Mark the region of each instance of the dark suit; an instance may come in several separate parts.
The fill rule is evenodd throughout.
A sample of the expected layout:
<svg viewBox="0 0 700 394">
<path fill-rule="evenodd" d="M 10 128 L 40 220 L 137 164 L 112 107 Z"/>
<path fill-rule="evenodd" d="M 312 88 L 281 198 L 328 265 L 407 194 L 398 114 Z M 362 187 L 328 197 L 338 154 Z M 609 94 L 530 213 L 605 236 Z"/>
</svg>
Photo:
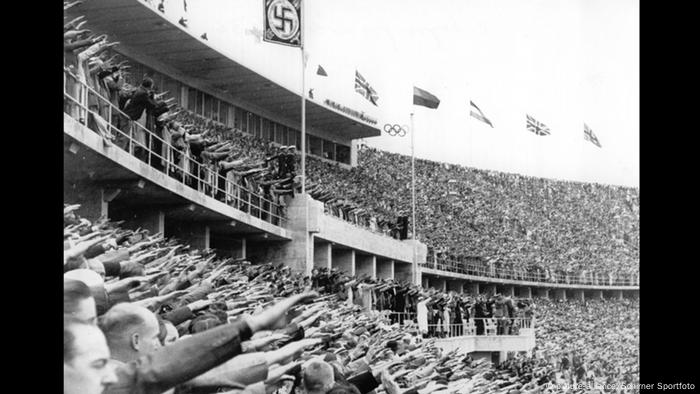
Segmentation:
<svg viewBox="0 0 700 394">
<path fill-rule="evenodd" d="M 216 327 L 188 338 L 179 340 L 172 344 L 162 348 L 151 354 L 141 357 L 137 360 L 119 366 L 116 371 L 118 382 L 106 389 L 103 393 L 112 393 L 151 394 L 162 393 L 203 373 L 217 366 L 241 353 L 241 342 L 250 338 L 252 334 L 247 324 L 242 319 L 235 322 Z"/>
<path fill-rule="evenodd" d="M 155 109 L 156 103 L 152 97 L 152 93 L 143 87 L 139 87 L 134 92 L 126 103 L 123 112 L 132 120 L 138 120 L 142 115 L 144 110 L 148 110 L 151 111 Z"/>
</svg>

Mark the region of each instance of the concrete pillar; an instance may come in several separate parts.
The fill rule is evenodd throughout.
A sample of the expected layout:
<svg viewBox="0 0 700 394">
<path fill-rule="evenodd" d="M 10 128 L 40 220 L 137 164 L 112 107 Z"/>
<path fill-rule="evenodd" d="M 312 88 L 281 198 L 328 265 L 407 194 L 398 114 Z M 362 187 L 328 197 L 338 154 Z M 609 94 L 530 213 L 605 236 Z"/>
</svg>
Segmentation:
<svg viewBox="0 0 700 394">
<path fill-rule="evenodd" d="M 507 297 L 515 297 L 515 290 L 514 286 L 510 285 L 506 286 L 504 286 L 503 291 L 503 295 Z"/>
<path fill-rule="evenodd" d="M 332 248 L 331 243 L 327 242 L 320 242 L 314 244 L 314 254 L 313 259 L 314 267 L 323 268 L 331 268 L 332 254 Z"/>
<path fill-rule="evenodd" d="M 549 289 L 547 288 L 538 288 L 537 287 L 536 292 L 537 297 L 542 298 L 549 298 Z"/>
<path fill-rule="evenodd" d="M 71 183 L 65 182 L 63 190 L 64 193 L 63 202 L 70 204 L 80 204 L 81 206 L 78 210 L 74 211 L 77 215 L 93 222 L 99 219 L 102 215 L 107 213 L 108 207 L 103 199 L 104 195 L 103 189 L 87 182 L 77 182 Z"/>
<path fill-rule="evenodd" d="M 580 289 L 570 289 L 568 290 L 567 291 L 567 297 L 577 300 L 582 302 L 585 301 L 585 297 L 584 290 Z"/>
<path fill-rule="evenodd" d="M 319 221 L 318 217 L 323 214 L 323 203 L 314 200 L 307 194 L 299 194 L 288 200 L 287 211 L 288 222 L 285 227 L 292 238 L 291 242 L 270 243 L 264 250 L 260 250 L 260 254 L 259 258 L 263 261 L 274 263 L 281 263 L 291 268 L 294 272 L 309 275 L 314 266 L 314 237 L 313 230 Z M 307 223 L 306 209 L 305 204 L 308 205 L 308 232 L 306 227 Z M 308 246 L 308 252 L 305 246 L 305 241 Z"/>
<path fill-rule="evenodd" d="M 412 264 L 408 263 L 399 262 L 395 262 L 394 267 L 395 279 L 401 281 L 408 282 L 412 282 L 413 277 L 412 272 Z"/>
<path fill-rule="evenodd" d="M 243 237 L 241 240 L 241 258 L 247 259 L 247 238 Z"/>
<path fill-rule="evenodd" d="M 179 239 L 185 244 L 189 244 L 192 250 L 196 249 L 201 250 L 206 249 L 209 245 L 209 239 L 208 226 L 202 223 L 196 222 L 181 222 L 168 220 L 166 223 L 165 233 L 166 237 L 174 237 Z"/>
<path fill-rule="evenodd" d="M 422 280 L 422 287 L 426 289 L 430 287 L 430 282 L 428 277 L 423 277 Z"/>
<path fill-rule="evenodd" d="M 621 290 L 613 290 L 612 293 L 612 299 L 621 300 L 624 298 L 623 291 Z"/>
<path fill-rule="evenodd" d="M 356 269 L 356 273 L 358 276 L 363 275 L 370 275 L 374 280 L 377 276 L 376 267 L 376 256 L 372 255 L 368 255 L 356 254 L 355 257 Z"/>
<path fill-rule="evenodd" d="M 469 294 L 474 296 L 479 295 L 479 283 L 477 282 L 471 282 L 473 283 L 468 283 L 466 287 Z"/>
<path fill-rule="evenodd" d="M 439 278 L 438 281 L 438 286 L 440 287 L 435 287 L 439 290 L 445 292 L 447 292 L 447 280 L 444 278 Z"/>
<path fill-rule="evenodd" d="M 462 293 L 462 281 L 460 280 L 446 280 L 446 287 L 448 292 L 450 291 L 454 291 L 458 293 Z"/>
<path fill-rule="evenodd" d="M 352 276 L 356 275 L 355 252 L 353 249 L 339 250 L 341 249 L 332 249 L 332 267 L 344 272 Z"/>
<path fill-rule="evenodd" d="M 558 289 L 554 289 L 554 299 L 557 300 L 566 300 L 566 290 L 561 288 L 556 288 Z"/>
<path fill-rule="evenodd" d="M 384 279 L 394 279 L 394 260 L 378 259 L 376 266 L 376 272 L 377 278 Z"/>
<path fill-rule="evenodd" d="M 204 228 L 204 233 L 205 231 L 204 238 L 204 249 L 210 249 L 210 239 L 211 241 L 210 227 L 207 225 L 205 225 Z"/>
<path fill-rule="evenodd" d="M 486 284 L 484 287 L 484 294 L 488 296 L 490 296 L 496 294 L 497 291 L 496 286 L 495 284 Z"/>
<path fill-rule="evenodd" d="M 518 296 L 518 297 L 523 298 L 532 298 L 532 288 L 530 287 L 519 287 Z"/>
<path fill-rule="evenodd" d="M 166 218 L 164 212 L 159 210 L 150 208 L 142 209 L 135 209 L 127 207 L 114 207 L 110 213 L 110 219 L 116 221 L 124 221 L 122 227 L 134 230 L 138 228 L 146 229 L 152 234 L 161 233 L 166 234 Z M 186 223 L 179 223 L 184 226 Z"/>
</svg>

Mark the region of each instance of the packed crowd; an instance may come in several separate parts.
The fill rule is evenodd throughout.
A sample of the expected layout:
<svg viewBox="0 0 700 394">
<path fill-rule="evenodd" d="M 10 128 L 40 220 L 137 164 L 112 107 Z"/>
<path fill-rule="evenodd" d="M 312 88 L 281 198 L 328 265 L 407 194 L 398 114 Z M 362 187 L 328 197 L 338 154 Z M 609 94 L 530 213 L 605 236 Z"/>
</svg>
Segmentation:
<svg viewBox="0 0 700 394">
<path fill-rule="evenodd" d="M 416 285 L 389 279 L 374 279 L 366 275 L 352 278 L 345 273 L 334 270 L 314 268 L 313 273 L 313 288 L 322 288 L 328 293 L 334 293 L 349 304 L 356 304 L 367 310 L 387 311 L 391 323 L 405 324 L 406 321 L 415 323 L 419 333 L 425 337 L 437 337 L 469 335 L 517 335 L 519 326 L 514 320 L 529 321 L 524 325 L 531 326 L 533 311 L 530 299 L 518 299 L 499 294 L 474 296 L 467 294 L 461 294 L 454 291 L 444 292 L 432 288 L 426 289 Z M 492 324 L 493 331 L 488 330 Z"/>
<path fill-rule="evenodd" d="M 286 196 L 293 196 L 300 180 L 296 178 L 297 158 L 295 146 L 276 146 L 177 106 L 167 92 L 158 92 L 152 79 L 146 76 L 136 83 L 130 75 L 128 61 L 119 61 L 119 56 L 109 50 L 119 42 L 109 42 L 106 34 L 96 37 L 87 29 L 83 29 L 86 22 L 80 15 L 64 25 L 64 58 L 67 75 L 66 90 L 71 98 L 66 100 L 65 111 L 102 136 L 106 144 L 113 145 L 128 151 L 141 160 L 198 190 L 242 210 L 272 219 L 276 224 L 285 214 Z M 78 103 L 84 103 L 88 111 L 80 107 Z M 81 84 L 87 85 L 91 90 L 83 89 Z"/>
<path fill-rule="evenodd" d="M 416 237 L 430 247 L 428 259 L 434 268 L 508 278 L 535 277 L 543 281 L 569 282 L 573 279 L 604 283 L 617 278 L 636 279 L 638 272 L 639 246 L 639 198 L 637 189 L 550 180 L 476 169 L 417 159 Z M 297 175 L 298 159 L 295 146 L 282 147 L 177 107 L 165 92 L 158 92 L 149 77 L 136 81 L 129 74 L 129 65 L 109 50 L 119 42 L 108 42 L 107 35 L 95 36 L 85 28 L 85 19 L 80 16 L 64 24 L 65 62 L 67 72 L 74 77 L 66 80 L 67 90 L 77 102 L 86 102 L 89 112 L 81 111 L 72 100 L 66 100 L 66 111 L 105 137 L 105 142 L 128 150 L 154 167 L 228 204 L 279 224 L 289 197 L 301 188 Z M 403 229 L 398 217 L 409 216 L 411 204 L 410 157 L 364 147 L 359 150 L 359 165 L 350 170 L 310 156 L 307 168 L 307 190 L 311 196 L 325 203 L 326 212 L 378 232 L 398 239 Z M 96 94 L 79 88 L 78 81 L 86 83 Z"/>
<path fill-rule="evenodd" d="M 614 186 L 551 180 L 477 169 L 424 160 L 416 160 L 416 237 L 429 246 L 429 260 L 445 269 L 470 269 L 488 273 L 508 271 L 512 275 L 537 274 L 547 281 L 567 277 L 589 277 L 596 272 L 601 279 L 611 277 L 631 277 L 638 274 L 639 256 L 639 197 L 637 189 Z M 362 146 L 358 153 L 358 166 L 349 170 L 321 161 L 309 161 L 308 172 L 309 181 L 324 185 L 323 193 L 343 201 L 354 201 L 372 216 L 390 219 L 411 212 L 411 157 Z"/>
<path fill-rule="evenodd" d="M 378 296 L 375 301 L 368 289 L 383 291 L 392 283 L 377 284 L 366 278 L 348 277 L 341 273 L 318 270 L 310 278 L 292 272 L 286 267 L 252 263 L 239 259 L 219 259 L 212 250 L 196 250 L 144 230 L 128 230 L 106 220 L 90 222 L 75 215 L 78 205 L 64 206 L 64 393 L 141 392 L 211 393 L 215 392 L 270 393 L 417 393 L 518 392 L 533 393 L 566 392 L 548 383 L 577 380 L 581 363 L 593 379 L 637 381 L 635 355 L 638 338 L 638 301 L 604 301 L 583 304 L 537 301 L 538 350 L 531 355 L 514 355 L 499 366 L 453 353 L 443 354 L 431 339 L 424 339 L 417 325 L 392 321 L 383 313 L 371 309 L 379 305 L 381 309 L 396 303 Z M 569 364 L 553 356 L 573 346 L 582 349 Z M 395 283 L 397 289 L 410 292 L 416 288 Z M 418 291 L 418 302 L 431 292 Z M 445 297 L 432 292 L 436 300 Z"/>
</svg>

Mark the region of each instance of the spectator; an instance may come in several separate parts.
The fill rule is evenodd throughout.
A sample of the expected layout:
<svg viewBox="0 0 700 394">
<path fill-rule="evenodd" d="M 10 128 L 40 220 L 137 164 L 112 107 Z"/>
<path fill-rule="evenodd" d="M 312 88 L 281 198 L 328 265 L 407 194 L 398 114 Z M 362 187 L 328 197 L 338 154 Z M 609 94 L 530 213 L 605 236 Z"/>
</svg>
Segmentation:
<svg viewBox="0 0 700 394">
<path fill-rule="evenodd" d="M 64 321 L 64 394 L 101 394 L 104 390 L 117 381 L 113 368 L 110 364 L 110 353 L 102 332 L 94 325 L 68 317 Z"/>
</svg>

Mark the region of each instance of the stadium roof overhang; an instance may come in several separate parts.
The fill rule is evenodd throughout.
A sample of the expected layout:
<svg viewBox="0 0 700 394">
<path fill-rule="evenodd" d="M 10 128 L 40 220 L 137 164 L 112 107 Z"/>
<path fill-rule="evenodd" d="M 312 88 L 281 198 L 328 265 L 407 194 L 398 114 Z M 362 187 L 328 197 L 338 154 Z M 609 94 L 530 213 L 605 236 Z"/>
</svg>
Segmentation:
<svg viewBox="0 0 700 394">
<path fill-rule="evenodd" d="M 71 16 L 85 15 L 86 25 L 94 33 L 104 33 L 109 35 L 111 41 L 118 41 L 123 45 L 174 68 L 183 74 L 201 81 L 212 89 L 276 114 L 297 124 L 301 125 L 301 96 L 227 57 L 207 45 L 205 41 L 192 35 L 179 26 L 173 24 L 147 6 L 136 0 L 91 0 L 67 10 L 67 14 Z M 353 139 L 379 136 L 381 132 L 377 125 L 345 114 L 339 110 L 318 102 L 307 100 L 306 109 L 306 126 L 317 129 L 345 139 Z"/>
</svg>

